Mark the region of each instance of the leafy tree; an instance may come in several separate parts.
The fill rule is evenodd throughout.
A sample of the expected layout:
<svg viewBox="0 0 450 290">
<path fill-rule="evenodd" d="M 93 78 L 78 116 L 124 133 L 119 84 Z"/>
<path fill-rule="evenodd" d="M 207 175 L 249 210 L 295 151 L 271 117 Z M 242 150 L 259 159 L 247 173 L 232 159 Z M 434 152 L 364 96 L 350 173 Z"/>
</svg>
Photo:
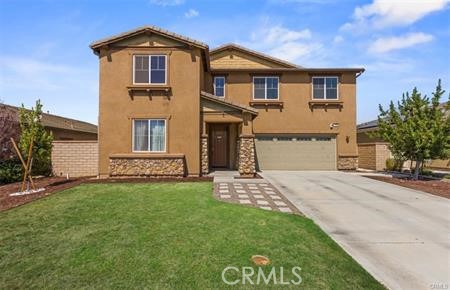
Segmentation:
<svg viewBox="0 0 450 290">
<path fill-rule="evenodd" d="M 10 138 L 13 138 L 16 142 L 19 138 L 19 133 L 20 129 L 16 114 L 15 114 L 14 110 L 9 107 L 5 105 L 1 104 L 1 99 L 0 102 L 0 160 L 8 160 L 17 156 L 12 145 Z"/>
<path fill-rule="evenodd" d="M 394 157 L 400 160 L 410 160 L 415 161 L 415 167 L 413 177 L 414 181 L 418 179 L 419 173 L 425 159 L 431 159 L 446 158 L 450 152 L 450 120 L 444 109 L 440 104 L 440 100 L 445 92 L 441 86 L 441 81 L 439 80 L 436 89 L 431 98 L 426 96 L 422 96 L 415 87 L 410 95 L 408 92 L 402 96 L 402 100 L 398 102 L 397 108 L 391 100 L 388 110 L 384 110 L 382 106 L 379 106 L 380 112 L 378 119 L 379 129 L 376 134 L 390 144 L 389 147 Z M 446 107 L 450 101 L 450 95 Z"/>
<path fill-rule="evenodd" d="M 25 109 L 23 104 L 19 111 L 19 119 L 21 131 L 19 147 L 25 160 L 28 158 L 28 153 L 30 144 L 33 139 L 33 146 L 32 155 L 33 159 L 32 170 L 32 174 L 37 175 L 45 175 L 47 176 L 51 174 L 51 154 L 53 137 L 52 134 L 47 132 L 41 122 L 42 114 L 42 105 L 39 99 L 36 102 L 36 106 L 30 110 Z"/>
</svg>

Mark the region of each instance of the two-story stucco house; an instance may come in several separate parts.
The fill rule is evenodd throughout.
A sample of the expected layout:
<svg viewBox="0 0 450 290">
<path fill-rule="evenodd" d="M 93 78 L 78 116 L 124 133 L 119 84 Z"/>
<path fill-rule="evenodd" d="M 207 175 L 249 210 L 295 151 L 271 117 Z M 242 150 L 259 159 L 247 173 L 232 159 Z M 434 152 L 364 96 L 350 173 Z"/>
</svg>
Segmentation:
<svg viewBox="0 0 450 290">
<path fill-rule="evenodd" d="M 90 46 L 99 59 L 100 65 L 99 110 L 99 176 L 197 176 L 206 174 L 215 168 L 238 169 L 242 175 L 254 175 L 257 170 L 322 170 L 353 169 L 357 168 L 356 117 L 356 79 L 364 70 L 360 68 L 306 68 L 233 44 L 224 45 L 212 50 L 204 43 L 152 26 L 147 26 L 94 42 Z"/>
</svg>

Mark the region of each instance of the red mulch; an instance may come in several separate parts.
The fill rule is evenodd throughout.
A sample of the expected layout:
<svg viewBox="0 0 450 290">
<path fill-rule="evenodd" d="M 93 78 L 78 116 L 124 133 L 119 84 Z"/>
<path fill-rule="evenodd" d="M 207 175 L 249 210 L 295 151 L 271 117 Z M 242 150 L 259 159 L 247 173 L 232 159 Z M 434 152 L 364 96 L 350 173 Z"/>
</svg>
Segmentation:
<svg viewBox="0 0 450 290">
<path fill-rule="evenodd" d="M 32 201 L 52 194 L 58 191 L 73 187 L 82 183 L 84 179 L 67 179 L 63 177 L 46 177 L 40 178 L 33 179 L 37 190 L 39 188 L 44 188 L 46 190 L 30 194 L 19 196 L 10 196 L 9 194 L 17 192 L 21 190 L 21 182 L 13 183 L 5 185 L 0 186 L 0 211 L 2 211 L 19 206 Z"/>
<path fill-rule="evenodd" d="M 10 196 L 9 194 L 17 192 L 21 190 L 21 182 L 13 183 L 5 185 L 0 185 L 0 212 L 12 208 L 22 205 L 40 198 L 45 197 L 62 190 L 76 186 L 82 183 L 139 183 L 172 182 L 197 182 L 212 181 L 213 177 L 185 177 L 175 178 L 171 177 L 165 178 L 118 178 L 96 179 L 83 178 L 67 180 L 65 177 L 46 177 L 42 178 L 33 179 L 37 190 L 39 188 L 44 188 L 46 190 L 26 195 L 18 196 Z"/>
<path fill-rule="evenodd" d="M 365 176 L 365 177 L 394 184 L 405 187 L 426 192 L 435 195 L 443 197 L 450 199 L 450 182 L 443 181 L 437 180 L 411 180 L 404 178 L 389 177 L 377 176 Z"/>
</svg>

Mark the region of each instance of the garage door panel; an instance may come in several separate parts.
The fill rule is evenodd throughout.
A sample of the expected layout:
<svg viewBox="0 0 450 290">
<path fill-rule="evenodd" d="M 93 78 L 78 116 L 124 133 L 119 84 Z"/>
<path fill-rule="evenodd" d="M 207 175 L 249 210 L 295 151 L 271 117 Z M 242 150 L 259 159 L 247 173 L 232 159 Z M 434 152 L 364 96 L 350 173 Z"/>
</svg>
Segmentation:
<svg viewBox="0 0 450 290">
<path fill-rule="evenodd" d="M 255 141 L 257 163 L 260 170 L 336 170 L 336 147 L 335 138 L 313 138 L 309 141 L 301 141 L 296 138 L 292 140 L 287 140 L 283 137 L 276 141 L 277 136 L 265 137 Z"/>
</svg>

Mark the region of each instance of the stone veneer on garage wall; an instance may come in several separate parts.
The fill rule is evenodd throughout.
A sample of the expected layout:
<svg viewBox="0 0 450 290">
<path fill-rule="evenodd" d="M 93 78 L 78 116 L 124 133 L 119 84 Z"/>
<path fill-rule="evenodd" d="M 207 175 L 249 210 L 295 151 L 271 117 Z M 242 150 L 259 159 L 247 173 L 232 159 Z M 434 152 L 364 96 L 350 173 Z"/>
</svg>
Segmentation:
<svg viewBox="0 0 450 290">
<path fill-rule="evenodd" d="M 240 175 L 245 176 L 254 176 L 256 173 L 255 150 L 254 136 L 241 136 L 238 145 L 239 150 L 238 155 L 238 168 Z"/>
<path fill-rule="evenodd" d="M 358 167 L 358 156 L 339 156 L 338 161 L 338 170 L 356 170 Z"/>
<path fill-rule="evenodd" d="M 176 154 L 167 155 L 163 154 L 160 156 L 137 156 L 136 154 L 126 155 L 127 154 L 119 155 L 110 155 L 109 164 L 110 176 L 141 176 L 180 177 L 185 176 L 185 168 L 184 155 L 180 154 Z"/>
</svg>

